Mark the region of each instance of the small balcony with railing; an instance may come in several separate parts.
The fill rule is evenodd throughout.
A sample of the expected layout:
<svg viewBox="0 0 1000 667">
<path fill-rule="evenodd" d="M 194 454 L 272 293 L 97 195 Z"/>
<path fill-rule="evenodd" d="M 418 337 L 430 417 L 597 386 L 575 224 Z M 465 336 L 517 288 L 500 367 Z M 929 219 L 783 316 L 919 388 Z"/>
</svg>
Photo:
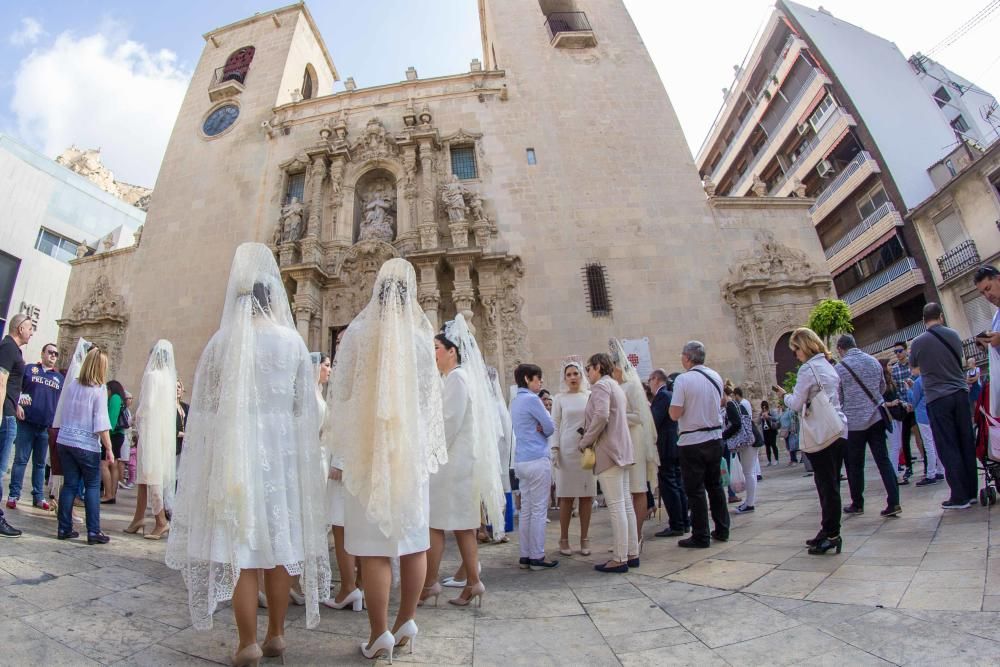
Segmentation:
<svg viewBox="0 0 1000 667">
<path fill-rule="evenodd" d="M 830 83 L 829 77 L 815 69 L 793 95 L 781 116 L 774 120 L 768 119 L 761 123 L 768 137 L 767 141 L 751 162 L 729 195 L 734 196 L 745 196 L 752 185 L 754 176 L 775 157 L 779 149 L 791 132 L 795 131 L 795 125 L 791 120 L 799 118 L 807 112 L 811 103 L 824 87 Z"/>
<path fill-rule="evenodd" d="M 857 317 L 916 286 L 924 284 L 925 280 L 922 271 L 918 268 L 915 258 L 905 257 L 868 279 L 840 297 L 850 306 L 852 317 Z"/>
<path fill-rule="evenodd" d="M 897 343 L 905 341 L 908 342 L 925 331 L 925 327 L 923 322 L 917 322 L 900 329 L 879 339 L 873 343 L 863 346 L 861 349 L 865 352 L 874 356 L 878 356 L 882 353 L 892 349 Z"/>
<path fill-rule="evenodd" d="M 882 171 L 872 156 L 866 151 L 860 151 L 843 169 L 839 175 L 826 187 L 809 210 L 814 225 L 818 223 L 834 210 L 860 185 L 871 175 Z"/>
<path fill-rule="evenodd" d="M 863 252 L 875 246 L 877 242 L 896 227 L 902 227 L 904 222 L 902 217 L 891 202 L 885 202 L 878 208 L 824 251 L 828 264 L 828 269 L 835 273 L 841 268 L 857 257 Z"/>
<path fill-rule="evenodd" d="M 973 358 L 977 366 L 983 366 L 987 364 L 988 360 L 988 352 L 986 348 L 978 343 L 974 337 L 963 340 L 963 359 Z"/>
<path fill-rule="evenodd" d="M 209 95 L 212 102 L 216 102 L 229 97 L 235 97 L 244 91 L 247 74 L 247 69 L 243 68 L 234 69 L 225 67 L 220 67 L 215 70 L 208 89 Z"/>
<path fill-rule="evenodd" d="M 975 241 L 969 239 L 960 243 L 936 259 L 943 281 L 947 281 L 965 274 L 980 265 L 981 261 Z"/>
<path fill-rule="evenodd" d="M 821 157 L 829 154 L 838 144 L 851 128 L 857 125 L 856 120 L 847 111 L 844 107 L 837 107 L 821 125 L 819 131 L 800 148 L 796 157 L 782 178 L 777 181 L 769 194 L 776 197 L 788 197 L 794 189 L 796 180 L 804 181 L 810 171 L 815 168 Z"/>
<path fill-rule="evenodd" d="M 545 25 L 550 35 L 550 42 L 553 47 L 562 48 L 588 48 L 597 46 L 597 41 L 585 12 L 550 12 L 546 18 Z"/>
</svg>

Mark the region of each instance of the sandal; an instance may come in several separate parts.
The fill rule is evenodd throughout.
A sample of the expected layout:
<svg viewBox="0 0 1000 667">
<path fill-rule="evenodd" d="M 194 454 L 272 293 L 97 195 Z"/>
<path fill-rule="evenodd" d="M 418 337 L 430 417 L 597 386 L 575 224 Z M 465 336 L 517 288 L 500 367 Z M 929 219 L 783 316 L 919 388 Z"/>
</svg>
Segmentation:
<svg viewBox="0 0 1000 667">
<path fill-rule="evenodd" d="M 559 553 L 565 556 L 569 556 L 573 555 L 573 551 L 570 547 L 568 539 L 561 539 L 559 542 Z"/>
</svg>

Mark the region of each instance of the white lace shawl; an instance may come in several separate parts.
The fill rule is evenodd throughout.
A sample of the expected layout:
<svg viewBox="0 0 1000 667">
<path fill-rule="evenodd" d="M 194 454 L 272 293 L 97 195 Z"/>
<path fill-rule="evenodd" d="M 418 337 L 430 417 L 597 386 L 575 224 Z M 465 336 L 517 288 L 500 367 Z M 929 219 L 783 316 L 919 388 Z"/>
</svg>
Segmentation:
<svg viewBox="0 0 1000 667">
<path fill-rule="evenodd" d="M 334 461 L 342 462 L 344 488 L 357 498 L 367 517 L 388 538 L 401 538 L 409 531 L 427 526 L 426 508 L 416 501 L 422 487 L 447 459 L 442 410 L 442 385 L 435 361 L 433 341 L 434 331 L 418 302 L 414 269 L 406 260 L 396 258 L 383 264 L 375 281 L 372 299 L 348 328 L 338 348 L 337 358 L 327 395 L 329 406 L 323 440 Z M 329 423 L 334 415 L 347 417 L 339 419 L 335 429 Z"/>
<path fill-rule="evenodd" d="M 193 625 L 198 629 L 210 629 L 217 602 L 231 599 L 241 571 L 238 554 L 244 549 L 271 552 L 268 509 L 264 501 L 266 457 L 257 422 L 260 417 L 281 418 L 259 399 L 256 383 L 263 376 L 271 388 L 293 394 L 293 410 L 281 428 L 296 449 L 299 508 L 289 507 L 289 520 L 300 523 L 303 561 L 280 564 L 292 575 L 298 575 L 305 598 L 306 626 L 313 629 L 319 622 L 319 600 L 329 597 L 330 571 L 324 504 L 325 472 L 320 464 L 318 403 L 315 398 L 315 379 L 309 352 L 293 325 L 286 292 L 272 253 L 263 244 L 245 243 L 237 249 L 231 270 L 220 330 L 212 337 L 197 366 L 185 434 L 185 445 L 165 564 L 182 572 L 187 586 Z"/>
<path fill-rule="evenodd" d="M 176 403 L 177 381 L 172 344 L 166 340 L 158 340 L 150 354 L 142 378 L 136 415 L 136 426 L 139 445 L 137 457 L 138 483 L 147 485 L 149 500 L 154 514 L 161 512 L 165 506 L 171 506 L 176 476 Z"/>
<path fill-rule="evenodd" d="M 567 382 L 565 378 L 566 369 L 573 365 L 580 372 L 581 378 L 579 391 L 585 393 L 589 393 L 590 389 L 590 384 L 587 375 L 585 371 L 583 362 L 577 357 L 571 357 L 564 360 L 559 367 L 561 368 L 560 379 L 559 394 L 566 394 L 571 393 Z"/>
<path fill-rule="evenodd" d="M 67 369 L 63 384 L 63 387 L 67 387 L 71 381 L 78 378 L 82 364 L 87 353 L 93 346 L 93 344 L 81 337 L 79 338 Z M 65 394 L 61 391 L 54 414 L 53 424 L 56 429 L 61 422 L 61 416 L 63 404 L 63 397 Z"/>
<path fill-rule="evenodd" d="M 613 338 L 609 340 L 610 355 L 615 365 L 622 369 L 623 377 L 622 388 L 626 396 L 628 413 L 638 413 L 641 429 L 630 428 L 631 432 L 641 431 L 640 442 L 633 442 L 636 453 L 636 464 L 643 463 L 647 466 L 647 475 L 651 481 L 656 479 L 656 470 L 660 464 L 656 442 L 656 430 L 649 403 L 642 386 L 642 381 L 636 369 L 629 359 L 620 341 Z M 640 458 L 640 447 L 642 453 Z"/>
<path fill-rule="evenodd" d="M 505 498 L 501 475 L 507 473 L 501 466 L 496 434 L 503 432 L 493 397 L 493 392 L 486 365 L 477 343 L 463 315 L 459 313 L 454 320 L 447 323 L 444 328 L 444 336 L 457 346 L 461 359 L 461 367 L 465 369 L 469 396 L 469 404 L 467 412 L 471 417 L 472 446 L 474 459 L 473 469 L 474 487 L 486 510 L 488 523 L 492 523 L 495 538 L 502 537 Z"/>
</svg>

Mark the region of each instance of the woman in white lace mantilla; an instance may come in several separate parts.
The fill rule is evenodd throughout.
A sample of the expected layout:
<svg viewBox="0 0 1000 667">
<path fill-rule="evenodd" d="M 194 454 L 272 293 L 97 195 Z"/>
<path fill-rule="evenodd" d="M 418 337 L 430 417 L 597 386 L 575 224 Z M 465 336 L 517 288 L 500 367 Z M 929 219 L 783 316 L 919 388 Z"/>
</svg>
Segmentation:
<svg viewBox="0 0 1000 667">
<path fill-rule="evenodd" d="M 431 481 L 430 506 L 431 548 L 428 555 L 427 581 L 421 598 L 435 597 L 435 604 L 442 589 L 437 579 L 445 544 L 445 531 L 453 531 L 461 554 L 467 583 L 460 596 L 448 603 L 463 607 L 478 597 L 480 606 L 486 589 L 478 577 L 478 552 L 476 532 L 480 525 L 480 504 L 484 507 L 497 537 L 503 536 L 502 518 L 505 502 L 500 474 L 500 458 L 496 443 L 501 428 L 485 363 L 463 315 L 459 314 L 434 339 L 437 368 L 444 375 L 443 404 L 448 462 Z"/>
<path fill-rule="evenodd" d="M 171 505 L 176 477 L 176 407 L 177 381 L 172 344 L 166 340 L 159 340 L 151 350 L 142 379 L 136 421 L 139 447 L 137 453 L 137 475 L 138 485 L 135 512 L 131 523 L 123 532 L 133 534 L 143 530 L 147 501 L 151 504 L 155 522 L 154 531 L 145 537 L 159 540 L 169 529 L 164 508 Z"/>
<path fill-rule="evenodd" d="M 246 243 L 236 249 L 220 327 L 202 354 L 197 367 L 166 557 L 167 565 L 182 572 L 188 589 L 193 625 L 200 630 L 210 628 L 217 602 L 231 599 L 240 642 L 233 664 L 254 664 L 262 655 L 279 657 L 284 651 L 284 621 L 292 576 L 299 575 L 305 600 L 306 626 L 312 629 L 319 621 L 319 601 L 329 595 L 330 573 L 324 510 L 324 474 L 319 445 L 320 423 L 313 368 L 308 350 L 293 325 L 285 289 L 271 250 L 262 244 Z M 263 646 L 257 646 L 257 570 L 263 570 L 268 608 L 268 632 Z"/>
<path fill-rule="evenodd" d="M 435 363 L 433 341 L 434 331 L 418 302 L 414 268 L 403 259 L 392 259 L 382 266 L 376 278 L 371 301 L 349 327 L 337 352 L 337 359 L 328 393 L 329 421 L 336 419 L 336 427 L 324 428 L 324 441 L 334 461 L 341 462 L 344 491 L 344 529 L 346 550 L 360 559 L 370 626 L 369 641 L 361 645 L 362 654 L 370 658 L 391 654 L 397 646 L 410 645 L 417 632 L 414 616 L 426 573 L 426 551 L 429 546 L 429 479 L 447 459 L 441 401 L 441 384 Z M 400 606 L 391 632 L 387 623 L 392 556 L 400 559 Z"/>
</svg>

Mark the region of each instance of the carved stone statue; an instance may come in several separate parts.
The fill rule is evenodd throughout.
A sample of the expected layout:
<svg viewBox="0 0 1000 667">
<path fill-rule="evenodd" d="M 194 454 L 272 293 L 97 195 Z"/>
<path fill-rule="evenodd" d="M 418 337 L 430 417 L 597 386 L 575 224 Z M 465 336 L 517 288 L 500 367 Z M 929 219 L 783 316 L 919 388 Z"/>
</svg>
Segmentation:
<svg viewBox="0 0 1000 667">
<path fill-rule="evenodd" d="M 487 219 L 483 210 L 483 203 L 481 197 L 478 192 L 472 191 L 468 191 L 468 206 L 475 222 L 482 222 L 487 220 Z"/>
<path fill-rule="evenodd" d="M 716 193 L 716 185 L 710 177 L 706 176 L 703 180 L 703 188 L 705 192 L 708 197 L 714 197 Z"/>
<path fill-rule="evenodd" d="M 759 175 L 754 175 L 751 188 L 752 192 L 758 197 L 762 197 L 766 196 L 767 192 L 767 185 Z"/>
<path fill-rule="evenodd" d="M 77 246 L 76 253 L 76 258 L 83 258 L 86 254 L 88 249 L 86 241 L 84 240 Z"/>
<path fill-rule="evenodd" d="M 465 201 L 466 188 L 460 183 L 457 177 L 453 174 L 449 182 L 442 186 L 442 199 L 449 217 L 449 222 L 453 223 L 465 221 L 467 208 Z"/>
<path fill-rule="evenodd" d="M 277 241 L 281 243 L 287 243 L 296 241 L 301 237 L 303 230 L 304 206 L 297 197 L 293 197 L 291 201 L 282 208 L 277 237 Z"/>
<path fill-rule="evenodd" d="M 806 196 L 807 189 L 804 183 L 800 179 L 796 178 L 794 181 L 793 192 L 795 196 L 801 198 L 805 198 Z"/>
<path fill-rule="evenodd" d="M 393 218 L 390 213 L 393 205 L 393 197 L 384 190 L 374 190 L 364 201 L 363 218 L 359 233 L 359 241 L 374 240 L 390 242 L 394 239 Z"/>
</svg>

